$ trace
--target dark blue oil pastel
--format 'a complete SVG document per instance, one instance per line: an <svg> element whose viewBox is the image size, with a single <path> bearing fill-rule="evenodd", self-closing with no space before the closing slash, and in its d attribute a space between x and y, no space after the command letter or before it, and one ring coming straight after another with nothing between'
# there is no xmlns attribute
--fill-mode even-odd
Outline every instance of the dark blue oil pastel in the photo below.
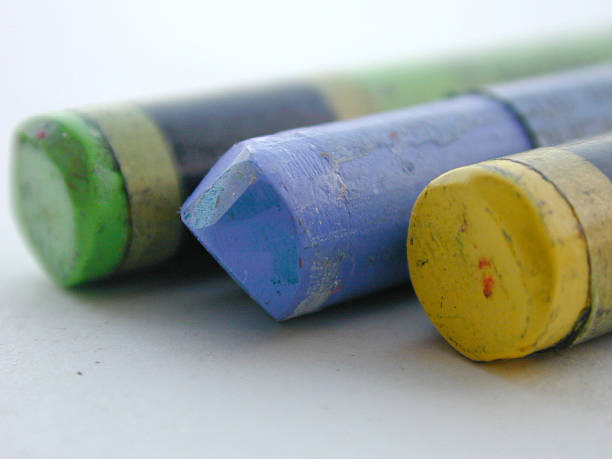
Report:
<svg viewBox="0 0 612 459"><path fill-rule="evenodd" d="M520 152L539 145L533 128L541 123L556 132L555 142L566 132L575 132L589 113L608 114L606 123L612 120L612 101L600 95L612 87L612 66L552 79L554 84L542 84L541 79L520 81L515 84L489 88L481 94L466 95L407 109L250 139L233 146L211 170L182 207L182 218L187 226L236 281L275 319L282 320L308 313L407 280L405 237L412 207L418 195L428 182L447 170L479 161ZM525 102L540 95L539 106L546 108L539 117L535 109L525 115L512 99ZM549 107L569 99L575 105L555 114ZM586 92L600 97L585 97Z"/></svg>

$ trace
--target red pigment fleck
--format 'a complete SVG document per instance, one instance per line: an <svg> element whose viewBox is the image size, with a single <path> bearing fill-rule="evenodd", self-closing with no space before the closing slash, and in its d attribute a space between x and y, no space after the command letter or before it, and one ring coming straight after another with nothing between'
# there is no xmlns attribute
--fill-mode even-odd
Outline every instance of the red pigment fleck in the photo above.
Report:
<svg viewBox="0 0 612 459"><path fill-rule="evenodd" d="M301 269L303 265L302 259L300 257L298 260L298 264Z"/></svg>
<svg viewBox="0 0 612 459"><path fill-rule="evenodd" d="M343 285L340 284L333 290L329 293L329 296L331 296L339 292L343 289Z"/></svg>
<svg viewBox="0 0 612 459"><path fill-rule="evenodd" d="M396 139L397 137L397 133L395 132L391 132L391 138Z"/></svg>
<svg viewBox="0 0 612 459"><path fill-rule="evenodd" d="M488 275L488 276L484 275L486 276L483 276L483 293L485 297L489 298L493 293L493 289L495 285L495 283L494 279L492 275Z"/></svg>
<svg viewBox="0 0 612 459"><path fill-rule="evenodd" d="M36 137L40 139L44 139L48 136L47 135L46 131L42 130L36 133Z"/></svg>
<svg viewBox="0 0 612 459"><path fill-rule="evenodd" d="M485 267L490 267L491 265L490 261L485 257L483 257L485 256L481 257L478 263L478 267L479 269L483 269Z"/></svg>
<svg viewBox="0 0 612 459"><path fill-rule="evenodd" d="M324 152L322 152L321 155L323 157L328 158L330 157L329 154L328 154Z"/></svg>

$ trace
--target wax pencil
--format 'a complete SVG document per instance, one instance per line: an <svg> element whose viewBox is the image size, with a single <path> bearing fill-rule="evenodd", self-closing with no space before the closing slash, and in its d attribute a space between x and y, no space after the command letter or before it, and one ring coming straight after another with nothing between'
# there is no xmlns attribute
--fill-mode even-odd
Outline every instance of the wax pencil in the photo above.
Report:
<svg viewBox="0 0 612 459"><path fill-rule="evenodd" d="M612 58L612 35L608 32L597 36L565 38L536 46L517 47L361 71L242 91L69 110L35 117L24 122L16 131L14 146L14 183L16 207L22 229L44 267L59 284L72 285L162 263L175 255L185 237L177 213L181 203L221 154L237 141L286 129L325 122L408 105L440 97L481 83L583 65Z"/></svg>
<svg viewBox="0 0 612 459"><path fill-rule="evenodd" d="M223 156L183 205L182 220L207 249L247 292L276 319L281 320L307 313L407 280L405 236L412 207L417 196L430 180L452 168L525 150L612 130L612 64L593 67L486 87L481 94L469 94L411 108L256 138L239 143Z"/></svg>
<svg viewBox="0 0 612 459"><path fill-rule="evenodd" d="M417 200L410 224L408 251L411 277L416 292L430 318L449 343L468 358L480 361L519 357L554 346L573 345L612 331L612 143L612 133L600 137L549 148L542 148L453 170L432 181Z"/></svg>

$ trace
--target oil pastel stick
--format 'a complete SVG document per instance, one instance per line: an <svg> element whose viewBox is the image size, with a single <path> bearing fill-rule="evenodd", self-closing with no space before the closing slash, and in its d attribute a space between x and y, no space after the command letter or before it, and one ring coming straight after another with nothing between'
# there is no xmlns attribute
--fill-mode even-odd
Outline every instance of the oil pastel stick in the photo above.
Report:
<svg viewBox="0 0 612 459"><path fill-rule="evenodd" d="M550 347L573 345L612 331L612 158L612 133L555 147L541 148L453 170L432 181L418 198L410 224L408 240L408 254L411 278L416 292L431 320L450 344L468 358L479 361L521 357Z"/></svg>
<svg viewBox="0 0 612 459"><path fill-rule="evenodd" d="M181 203L220 156L238 140L291 128L316 124L414 104L464 90L478 84L573 67L612 59L612 35L608 32L597 36L561 40L527 48L521 47L351 73L250 90L140 103L125 103L53 113L26 120L16 131L14 146L14 191L18 217L23 231L46 270L59 283L68 286L161 263L177 253L185 235L177 213Z"/></svg>
<svg viewBox="0 0 612 459"><path fill-rule="evenodd" d="M182 217L187 227L249 295L277 320L294 317L407 280L405 236L412 207L419 193L433 178L452 168L545 145L548 139L561 140L598 134L612 129L612 64L593 67L487 87L481 94L469 94L406 109L251 139L237 144L222 157L183 205Z"/></svg>

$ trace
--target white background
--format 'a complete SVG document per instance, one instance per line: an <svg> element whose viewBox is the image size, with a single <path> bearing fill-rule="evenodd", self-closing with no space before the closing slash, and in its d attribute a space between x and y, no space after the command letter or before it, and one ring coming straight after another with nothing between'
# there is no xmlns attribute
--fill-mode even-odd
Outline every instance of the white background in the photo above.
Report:
<svg viewBox="0 0 612 459"><path fill-rule="evenodd" d="M571 36L578 31L612 26L612 6L608 0L492 1L280 1L188 2L55 0L51 1L0 0L0 171L2 175L0 218L0 457L305 457L419 457L431 455L478 456L577 456L612 457L612 335L562 352L550 352L517 361L480 365L465 360L443 343L406 286L285 324L274 323L221 272L198 273L183 280L163 274L141 276L125 282L67 291L57 288L45 277L19 239L9 211L8 176L10 129L23 117L48 110L105 101L221 87L522 40L558 32Z"/></svg>

